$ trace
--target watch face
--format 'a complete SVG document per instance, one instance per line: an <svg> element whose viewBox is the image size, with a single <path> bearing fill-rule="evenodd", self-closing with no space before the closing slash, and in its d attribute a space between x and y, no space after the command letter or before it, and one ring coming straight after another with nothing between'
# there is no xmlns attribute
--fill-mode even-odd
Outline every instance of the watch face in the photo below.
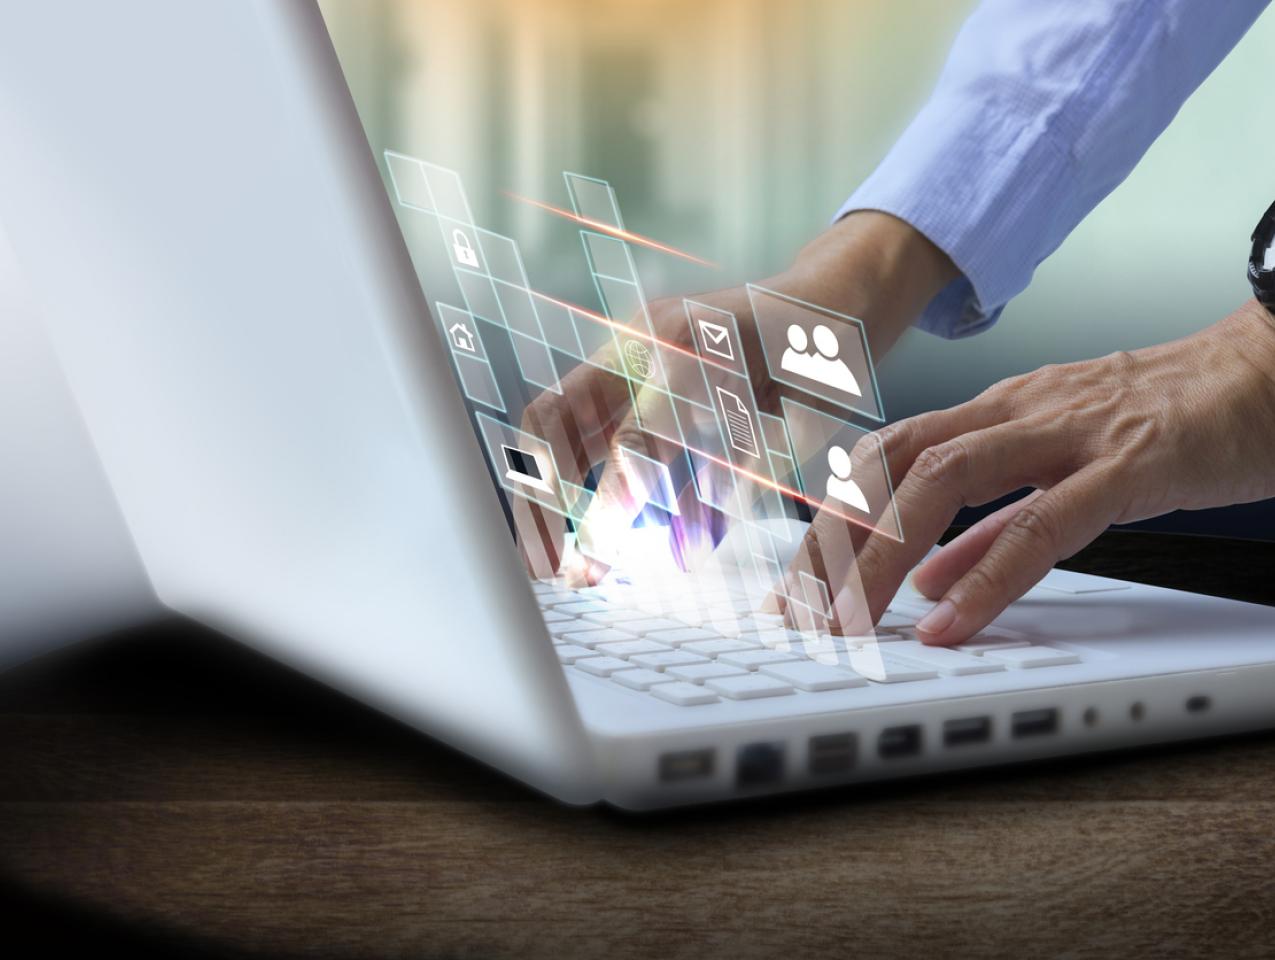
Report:
<svg viewBox="0 0 1275 960"><path fill-rule="evenodd" d="M1262 268L1267 271L1271 270L1275 270L1275 238L1273 238L1271 243L1267 248L1265 252Z"/></svg>

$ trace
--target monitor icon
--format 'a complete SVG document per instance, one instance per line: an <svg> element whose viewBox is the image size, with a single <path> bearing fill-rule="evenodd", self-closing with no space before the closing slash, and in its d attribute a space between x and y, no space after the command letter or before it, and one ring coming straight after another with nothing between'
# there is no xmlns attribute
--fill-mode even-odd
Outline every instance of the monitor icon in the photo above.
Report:
<svg viewBox="0 0 1275 960"><path fill-rule="evenodd" d="M539 459L534 452L503 444L501 448L506 468L505 478L552 495L553 490L547 481Z"/></svg>

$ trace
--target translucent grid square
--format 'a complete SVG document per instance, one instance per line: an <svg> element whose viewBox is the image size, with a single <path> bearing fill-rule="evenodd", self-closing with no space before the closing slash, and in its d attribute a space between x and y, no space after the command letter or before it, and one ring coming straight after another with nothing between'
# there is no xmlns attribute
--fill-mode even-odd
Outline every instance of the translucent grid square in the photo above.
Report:
<svg viewBox="0 0 1275 960"><path fill-rule="evenodd" d="M553 348L577 359L584 359L586 354L577 331L577 327L570 308L543 295L533 292L535 308L539 317L545 341Z"/></svg>
<svg viewBox="0 0 1275 960"><path fill-rule="evenodd" d="M620 372L617 359L619 347L615 329L611 322L580 310L571 309L571 315L584 358L594 365L601 366L614 372Z"/></svg>
<svg viewBox="0 0 1275 960"><path fill-rule="evenodd" d="M454 268L458 270L467 270L484 274L488 273L486 258L480 245L476 239L478 228L441 215L438 219L440 230Z"/></svg>
<svg viewBox="0 0 1275 960"><path fill-rule="evenodd" d="M574 210L577 215L618 229L624 228L615 194L609 183L605 181L569 172L564 172L564 177Z"/></svg>
<svg viewBox="0 0 1275 960"><path fill-rule="evenodd" d="M562 393L559 377L549 349L542 341L525 336L515 331L510 331L510 336L516 359L524 380L534 385L558 394Z"/></svg>
<svg viewBox="0 0 1275 960"><path fill-rule="evenodd" d="M884 422L883 407L864 326L858 319L750 284L747 290L768 371L772 379L879 422Z"/></svg>
<svg viewBox="0 0 1275 960"><path fill-rule="evenodd" d="M524 264L516 242L510 238L480 228L476 230L479 244L487 267L487 272L497 280L502 280L517 286L529 286Z"/></svg>
<svg viewBox="0 0 1275 960"><path fill-rule="evenodd" d="M505 319L506 324L510 330L538 340L544 340L539 318L530 291L524 287L517 287L495 279L494 284L496 295Z"/></svg>
<svg viewBox="0 0 1275 960"><path fill-rule="evenodd" d="M502 327L507 325L493 283L489 278L466 271L456 270L455 276L469 312L478 317Z"/></svg>
<svg viewBox="0 0 1275 960"><path fill-rule="evenodd" d="M435 210L422 162L416 159L387 149L383 154L397 201L402 206L433 214Z"/></svg>
<svg viewBox="0 0 1275 960"><path fill-rule="evenodd" d="M636 270L628 245L619 239L587 231L580 231L590 267L592 273L628 281L636 281Z"/></svg>
<svg viewBox="0 0 1275 960"><path fill-rule="evenodd" d="M524 498L562 516L570 516L562 492L559 474L551 446L540 438L497 420L479 411L476 417L492 468L502 488L510 493ZM532 478L516 472L505 450L507 446L533 460L540 477Z"/></svg>
<svg viewBox="0 0 1275 960"><path fill-rule="evenodd" d="M491 366L488 362L453 352L464 393L469 400L482 404L502 413L506 413L507 409Z"/></svg>
<svg viewBox="0 0 1275 960"><path fill-rule="evenodd" d="M444 338L455 355L465 355L485 362L489 359L474 317L468 311L440 302L435 302L435 312Z"/></svg>
<svg viewBox="0 0 1275 960"><path fill-rule="evenodd" d="M594 278L607 316L619 323L645 330L650 330L644 298L639 287L633 283L599 275Z"/></svg>
<svg viewBox="0 0 1275 960"><path fill-rule="evenodd" d="M681 515L668 465L627 447L619 446L620 459L629 490L635 494L641 494L647 504L652 504L675 516Z"/></svg>
<svg viewBox="0 0 1275 960"><path fill-rule="evenodd" d="M878 435L784 396L781 404L794 446L795 461L803 492L814 505L853 524L903 543L903 533L883 448Z"/></svg>
<svg viewBox="0 0 1275 960"><path fill-rule="evenodd" d="M455 363L463 392L468 399L504 413L507 409L491 366L488 360L476 320L466 312L445 304L437 303L436 308L438 323Z"/></svg>
<svg viewBox="0 0 1275 960"><path fill-rule="evenodd" d="M683 303L690 336L687 341L694 343L700 356L708 363L723 365L742 375L748 375L736 318L729 312L687 299Z"/></svg>
<svg viewBox="0 0 1275 960"><path fill-rule="evenodd" d="M452 170L422 160L422 165L433 202L434 209L439 215L472 227L474 220L460 176Z"/></svg>
<svg viewBox="0 0 1275 960"><path fill-rule="evenodd" d="M767 450L774 454L792 460L792 451L784 418L760 412L762 431Z"/></svg>

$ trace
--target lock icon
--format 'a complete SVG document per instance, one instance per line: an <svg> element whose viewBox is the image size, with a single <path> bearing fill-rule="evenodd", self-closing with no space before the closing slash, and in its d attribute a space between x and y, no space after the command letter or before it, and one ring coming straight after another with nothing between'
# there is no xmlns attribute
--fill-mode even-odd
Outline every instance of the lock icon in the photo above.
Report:
<svg viewBox="0 0 1275 960"><path fill-rule="evenodd" d="M479 265L478 257L467 235L461 229L455 229L453 233L453 249L455 260L461 265L477 269Z"/></svg>

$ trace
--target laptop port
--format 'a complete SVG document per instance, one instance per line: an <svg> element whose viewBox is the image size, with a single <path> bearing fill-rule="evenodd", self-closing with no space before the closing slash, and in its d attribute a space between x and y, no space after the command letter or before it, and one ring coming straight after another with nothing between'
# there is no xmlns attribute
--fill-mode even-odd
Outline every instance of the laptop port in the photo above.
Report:
<svg viewBox="0 0 1275 960"><path fill-rule="evenodd" d="M943 731L945 747L951 747L969 744L985 743L991 740L992 722L990 717L983 716L951 720L945 722Z"/></svg>
<svg viewBox="0 0 1275 960"><path fill-rule="evenodd" d="M1058 731L1059 723L1059 714L1056 708L1049 708L1021 712L1013 714L1012 719L1011 731L1014 738L1023 738L1047 735L1052 735Z"/></svg>
<svg viewBox="0 0 1275 960"><path fill-rule="evenodd" d="M782 781L784 764L784 749L782 743L753 743L741 747L737 755L736 768L736 782L739 787L753 787L774 784Z"/></svg>
<svg viewBox="0 0 1275 960"><path fill-rule="evenodd" d="M884 759L890 759L920 755L922 742L922 729L918 724L888 728L882 731L878 739L878 755Z"/></svg>
<svg viewBox="0 0 1275 960"><path fill-rule="evenodd" d="M665 782L674 782L709 777L714 771L714 750L704 749L664 754L659 757L659 779Z"/></svg>
<svg viewBox="0 0 1275 960"><path fill-rule="evenodd" d="M853 733L812 736L808 743L808 769L812 775L832 775L849 772L853 767L857 757L857 739Z"/></svg>
<svg viewBox="0 0 1275 960"><path fill-rule="evenodd" d="M1212 703L1210 697L1202 695L1198 695L1188 698L1185 704L1185 709L1190 713L1200 713L1207 712L1211 707Z"/></svg>

